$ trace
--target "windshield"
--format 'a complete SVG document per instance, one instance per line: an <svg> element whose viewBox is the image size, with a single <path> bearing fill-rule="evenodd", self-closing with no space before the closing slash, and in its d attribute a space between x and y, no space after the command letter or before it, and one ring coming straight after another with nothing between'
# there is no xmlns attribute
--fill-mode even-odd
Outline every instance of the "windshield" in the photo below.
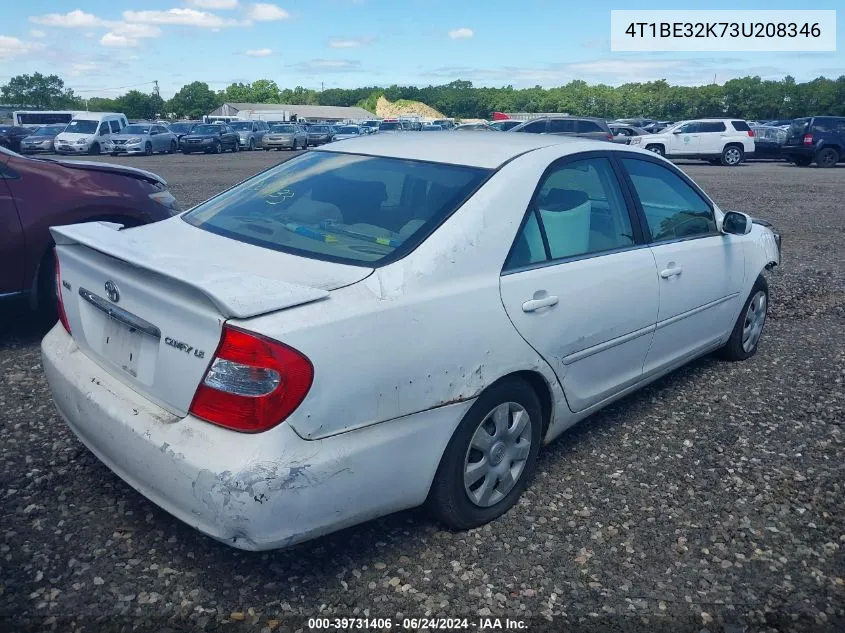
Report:
<svg viewBox="0 0 845 633"><path fill-rule="evenodd" d="M54 136L62 132L66 127L65 123L60 125L45 126L40 127L33 132L33 135L40 136Z"/></svg>
<svg viewBox="0 0 845 633"><path fill-rule="evenodd" d="M270 130L271 132L280 133L294 133L296 130L295 126L291 125L274 125Z"/></svg>
<svg viewBox="0 0 845 633"><path fill-rule="evenodd" d="M325 133L329 132L329 127L324 125L316 125L311 127L310 126L309 131L315 133Z"/></svg>
<svg viewBox="0 0 845 633"><path fill-rule="evenodd" d="M374 265L406 255L458 207L489 174L489 170L443 164L330 152L315 151L303 154L263 173L200 205L183 217L189 224L239 241L314 258L360 265Z"/></svg>
<svg viewBox="0 0 845 633"><path fill-rule="evenodd" d="M222 131L222 126L215 124L209 124L205 125L198 125L193 129L192 133L197 134L208 134L215 135Z"/></svg>
<svg viewBox="0 0 845 633"><path fill-rule="evenodd" d="M252 127L252 122L232 122L228 125L236 131L251 131Z"/></svg>
<svg viewBox="0 0 845 633"><path fill-rule="evenodd" d="M345 126L337 128L337 133L342 134L359 134L359 128L355 126Z"/></svg>
<svg viewBox="0 0 845 633"><path fill-rule="evenodd" d="M399 122L383 122L379 124L379 130L391 130L402 129Z"/></svg>
<svg viewBox="0 0 845 633"><path fill-rule="evenodd" d="M179 133L187 132L191 131L195 124L187 123L176 123L168 126L171 131Z"/></svg>
<svg viewBox="0 0 845 633"><path fill-rule="evenodd" d="M151 126L135 125L128 125L122 130L121 134L148 134Z"/></svg>
<svg viewBox="0 0 845 633"><path fill-rule="evenodd" d="M98 121L88 120L81 120L77 119L70 122L64 131L68 133L87 133L85 134L93 133L98 129Z"/></svg>

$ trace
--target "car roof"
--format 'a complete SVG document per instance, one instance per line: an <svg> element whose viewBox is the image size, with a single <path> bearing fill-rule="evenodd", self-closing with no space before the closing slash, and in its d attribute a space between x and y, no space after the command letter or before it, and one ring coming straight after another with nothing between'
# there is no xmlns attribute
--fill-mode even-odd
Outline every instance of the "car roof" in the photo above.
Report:
<svg viewBox="0 0 845 633"><path fill-rule="evenodd" d="M414 134L392 135L366 135L351 141L340 141L313 151L349 152L365 155L453 164L493 169L520 155L533 150L555 145L566 145L569 153L599 149L595 140L552 135L497 133L493 134L419 135Z"/></svg>

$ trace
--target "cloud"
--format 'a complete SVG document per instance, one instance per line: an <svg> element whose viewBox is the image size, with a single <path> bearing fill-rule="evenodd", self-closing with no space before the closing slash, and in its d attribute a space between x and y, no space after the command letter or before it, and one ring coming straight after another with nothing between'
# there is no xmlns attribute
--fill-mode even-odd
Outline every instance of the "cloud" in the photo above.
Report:
<svg viewBox="0 0 845 633"><path fill-rule="evenodd" d="M10 60L19 57L25 56L43 47L43 45L35 43L23 41L18 38L6 36L0 36L0 60Z"/></svg>
<svg viewBox="0 0 845 633"><path fill-rule="evenodd" d="M201 28L217 28L240 25L238 21L230 19L225 19L212 13L188 8L173 8L168 10L148 10L136 11L128 10L123 12L123 18L125 22L143 24L191 26Z"/></svg>
<svg viewBox="0 0 845 633"><path fill-rule="evenodd" d="M39 30L34 29L30 31L30 36L33 37L38 38L42 38L46 37L46 32Z"/></svg>
<svg viewBox="0 0 845 633"><path fill-rule="evenodd" d="M269 48L261 48L259 49L251 49L244 52L245 55L252 57L267 57L273 55L273 50Z"/></svg>
<svg viewBox="0 0 845 633"><path fill-rule="evenodd" d="M159 37L162 33L161 29L157 26L148 24L119 22L112 25L111 30L100 39L100 43L104 46L108 47L129 48L138 46L141 39Z"/></svg>
<svg viewBox="0 0 845 633"><path fill-rule="evenodd" d="M339 49L364 47L368 45L372 42L372 38L351 38L347 39L338 39L328 41L328 47Z"/></svg>
<svg viewBox="0 0 845 633"><path fill-rule="evenodd" d="M473 37L474 33L471 29L464 27L448 31L448 36L452 39L468 39Z"/></svg>
<svg viewBox="0 0 845 633"><path fill-rule="evenodd" d="M200 8L217 10L236 9L239 5L238 0L186 0L186 4L187 4L193 7Z"/></svg>
<svg viewBox="0 0 845 633"><path fill-rule="evenodd" d="M94 15L86 13L81 10L77 9L64 14L52 13L39 16L33 16L29 18L31 22L48 26L68 28L87 28L101 26L107 26L108 22Z"/></svg>
<svg viewBox="0 0 845 633"><path fill-rule="evenodd" d="M297 72L308 73L320 72L325 73L356 72L361 70L360 65L360 61L355 60L337 59L312 59L287 66Z"/></svg>
<svg viewBox="0 0 845 633"><path fill-rule="evenodd" d="M275 4L265 3L256 3L251 5L247 13L247 19L255 21L270 21L283 20L291 17L288 13Z"/></svg>

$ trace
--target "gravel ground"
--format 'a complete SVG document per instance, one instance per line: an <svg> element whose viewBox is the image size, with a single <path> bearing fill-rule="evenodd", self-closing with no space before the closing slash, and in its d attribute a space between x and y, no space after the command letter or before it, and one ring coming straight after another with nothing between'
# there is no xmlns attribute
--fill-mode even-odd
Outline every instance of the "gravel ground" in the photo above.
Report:
<svg viewBox="0 0 845 633"><path fill-rule="evenodd" d="M515 509L493 524L465 533L446 532L417 510L401 513L286 550L266 553L243 553L204 537L145 500L100 464L56 417L40 367L38 342L45 329L22 312L0 315L0 499L0 626L7 630L242 631L309 630L307 622L294 616L470 617L470 629L482 630L477 618L488 615L526 619L530 630L603 631L845 631L845 444L842 431L845 418L845 169L801 169L778 163L757 163L731 169L692 163L681 165L726 209L743 210L775 222L785 238L782 270L770 276L772 312L757 356L737 365L706 357L605 410L572 430L542 453L536 480ZM185 208L290 155L264 152L254 154L108 159L151 169L165 177Z"/></svg>

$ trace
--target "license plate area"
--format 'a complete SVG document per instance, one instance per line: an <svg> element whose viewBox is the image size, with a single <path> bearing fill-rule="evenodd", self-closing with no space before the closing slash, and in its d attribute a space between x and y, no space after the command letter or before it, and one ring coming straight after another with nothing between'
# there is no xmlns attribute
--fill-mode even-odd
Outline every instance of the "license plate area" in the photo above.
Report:
<svg viewBox="0 0 845 633"><path fill-rule="evenodd" d="M110 318L106 320L101 343L101 350L104 357L127 373L136 378L138 377L138 369L142 352L142 334L136 329Z"/></svg>

